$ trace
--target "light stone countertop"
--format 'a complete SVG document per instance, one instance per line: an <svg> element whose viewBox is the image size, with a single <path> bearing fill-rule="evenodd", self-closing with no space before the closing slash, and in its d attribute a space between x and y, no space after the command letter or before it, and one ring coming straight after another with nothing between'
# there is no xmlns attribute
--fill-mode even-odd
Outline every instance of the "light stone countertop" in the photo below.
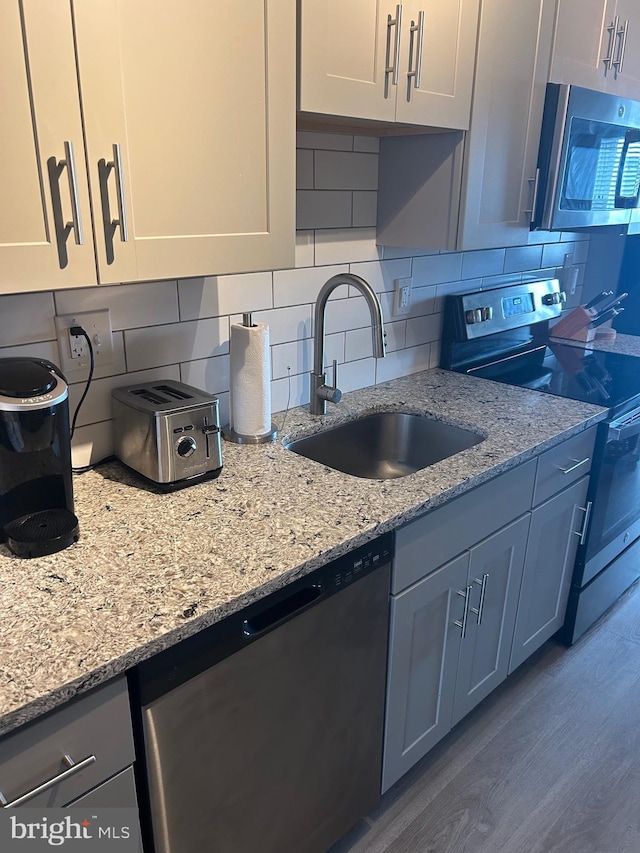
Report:
<svg viewBox="0 0 640 853"><path fill-rule="evenodd" d="M640 337L632 335L618 333L613 341L607 340L595 339L584 346L589 349L610 352L625 355L630 355L636 357L640 357Z"/></svg>
<svg viewBox="0 0 640 853"><path fill-rule="evenodd" d="M556 338L560 342L589 350L601 351L614 353L622 355L628 355L636 357L640 357L640 337L632 335L618 333L613 340L598 339L598 338L586 343L567 339Z"/></svg>
<svg viewBox="0 0 640 853"><path fill-rule="evenodd" d="M145 486L116 462L74 478L75 509L80 521L80 542L57 554L35 560L19 560L0 545L0 735L9 731L223 618L236 610L352 549L530 458L606 417L604 408L435 369L347 394L326 418L313 417L302 407L288 412L283 437L308 434L368 412L390 409L423 413L477 431L487 437L480 444L407 477L385 481L366 480L343 474L289 452L279 442L256 446L223 443L224 467L219 479L165 495ZM282 413L273 419L282 427Z"/></svg>

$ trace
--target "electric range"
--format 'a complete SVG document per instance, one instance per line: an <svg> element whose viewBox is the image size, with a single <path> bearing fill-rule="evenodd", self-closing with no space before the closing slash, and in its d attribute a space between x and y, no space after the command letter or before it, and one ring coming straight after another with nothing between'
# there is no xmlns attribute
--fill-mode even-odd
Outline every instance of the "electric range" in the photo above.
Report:
<svg viewBox="0 0 640 853"><path fill-rule="evenodd" d="M562 639L569 645L581 636L640 575L640 360L632 356L598 350L553 339L549 323L561 315L566 298L557 279L533 282L446 297L441 368L606 407L609 411L607 420L599 424L591 473L584 528L576 560Z"/></svg>

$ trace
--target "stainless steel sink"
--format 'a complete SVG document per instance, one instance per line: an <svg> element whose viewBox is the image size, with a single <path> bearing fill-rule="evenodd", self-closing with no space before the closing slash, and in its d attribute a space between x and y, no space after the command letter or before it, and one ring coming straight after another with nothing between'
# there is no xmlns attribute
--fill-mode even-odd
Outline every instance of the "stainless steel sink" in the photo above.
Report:
<svg viewBox="0 0 640 853"><path fill-rule="evenodd" d="M358 477L374 479L390 479L406 476L482 442L483 435L421 415L396 412L381 412L362 417L305 438L296 440L285 446L290 450L332 468Z"/></svg>

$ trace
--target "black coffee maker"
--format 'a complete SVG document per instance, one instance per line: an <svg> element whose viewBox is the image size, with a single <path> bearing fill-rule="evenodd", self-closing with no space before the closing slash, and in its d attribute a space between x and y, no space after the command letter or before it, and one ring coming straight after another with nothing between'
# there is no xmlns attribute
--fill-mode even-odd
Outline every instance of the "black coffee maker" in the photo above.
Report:
<svg viewBox="0 0 640 853"><path fill-rule="evenodd" d="M5 542L13 553L21 557L36 557L60 551L79 539L78 520L74 514L68 396L68 387L63 375L57 367L45 359L16 357L0 359L0 542Z"/></svg>

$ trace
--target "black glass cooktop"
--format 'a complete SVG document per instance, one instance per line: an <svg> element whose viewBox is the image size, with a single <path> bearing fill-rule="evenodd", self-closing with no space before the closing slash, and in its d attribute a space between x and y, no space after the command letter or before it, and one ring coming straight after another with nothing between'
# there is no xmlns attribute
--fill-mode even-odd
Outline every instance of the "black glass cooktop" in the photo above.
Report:
<svg viewBox="0 0 640 853"><path fill-rule="evenodd" d="M472 375L594 404L610 408L613 416L640 404L640 360L632 356L593 350L553 342L549 342L514 356L501 358L467 371Z"/></svg>

